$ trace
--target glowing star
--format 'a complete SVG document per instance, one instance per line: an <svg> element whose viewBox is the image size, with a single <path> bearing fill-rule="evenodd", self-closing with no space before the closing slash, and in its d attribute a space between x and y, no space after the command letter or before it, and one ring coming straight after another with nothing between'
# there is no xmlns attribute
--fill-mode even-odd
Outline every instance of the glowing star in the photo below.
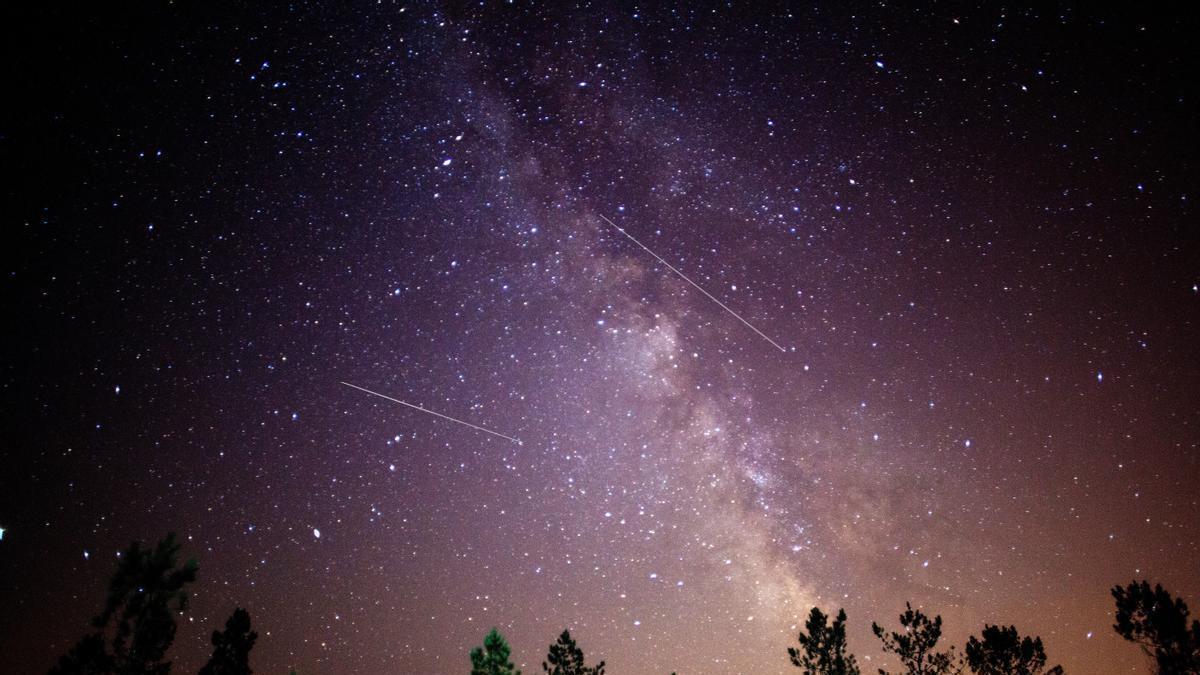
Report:
<svg viewBox="0 0 1200 675"><path fill-rule="evenodd" d="M4 528L0 527L0 541L3 541L3 538L5 530Z"/></svg>
<svg viewBox="0 0 1200 675"><path fill-rule="evenodd" d="M318 539L321 537L321 533L319 529L315 528L313 530L313 534L314 538Z"/></svg>
<svg viewBox="0 0 1200 675"><path fill-rule="evenodd" d="M1098 383L1103 381L1103 373L1098 371L1096 377Z"/></svg>

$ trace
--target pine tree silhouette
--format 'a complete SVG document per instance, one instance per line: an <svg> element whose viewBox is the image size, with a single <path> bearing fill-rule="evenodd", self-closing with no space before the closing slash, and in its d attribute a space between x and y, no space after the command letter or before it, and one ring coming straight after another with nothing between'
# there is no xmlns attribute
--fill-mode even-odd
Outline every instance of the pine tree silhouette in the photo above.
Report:
<svg viewBox="0 0 1200 675"><path fill-rule="evenodd" d="M102 633L97 632L87 635L81 639L62 657L57 665L49 671L51 675L109 675L115 672L115 662L112 656L108 653L105 637Z"/></svg>
<svg viewBox="0 0 1200 675"><path fill-rule="evenodd" d="M1015 626L994 626L985 624L981 639L971 636L965 648L966 663L975 675L1063 675L1062 666L1056 666L1048 670L1044 670L1047 659L1040 637L1020 636Z"/></svg>
<svg viewBox="0 0 1200 675"><path fill-rule="evenodd" d="M520 671L508 660L511 653L511 649L503 637L495 627L484 637L483 647L477 647L471 651L470 656L472 666L471 675L520 675Z"/></svg>
<svg viewBox="0 0 1200 675"><path fill-rule="evenodd" d="M904 631L885 634L883 628L872 622L872 631L881 640L885 652L893 653L899 658L904 669L902 672L908 675L951 675L962 671L961 664L954 654L952 649L946 652L938 652L934 650L941 636L942 618L938 616L931 620L919 610L914 610L910 603L906 603L906 611L900 615L900 621ZM879 669L880 675L890 675L886 670Z"/></svg>
<svg viewBox="0 0 1200 675"><path fill-rule="evenodd" d="M91 622L96 631L81 639L50 672L54 675L88 675L104 673L119 675L168 675L171 665L164 657L176 634L175 615L187 608L188 595L184 587L196 579L197 565L193 558L178 568L179 545L171 532L153 549L145 549L135 541L121 556L110 584L105 609ZM111 625L112 639L106 639Z"/></svg>
<svg viewBox="0 0 1200 675"><path fill-rule="evenodd" d="M583 652L572 638L568 630L564 629L556 643L550 646L547 659L542 665L544 672L548 675L604 675L605 662L601 661L597 666L591 667L586 666Z"/></svg>
<svg viewBox="0 0 1200 675"><path fill-rule="evenodd" d="M860 672L853 655L847 654L846 647L845 613L842 609L831 625L828 624L828 618L818 607L813 607L806 622L805 631L800 633L798 639L801 649L788 647L788 652L792 665L804 669L804 675L859 675Z"/></svg>
<svg viewBox="0 0 1200 675"><path fill-rule="evenodd" d="M1147 581L1133 581L1126 587L1116 586L1111 590L1116 603L1116 622L1113 629L1124 638L1139 645L1145 653L1154 660L1156 675L1200 675L1200 621L1192 620L1189 626L1189 610L1184 600L1175 598L1158 584L1152 589Z"/></svg>
<svg viewBox="0 0 1200 675"><path fill-rule="evenodd" d="M200 670L199 675L252 675L252 670L249 665L249 653L253 647L257 638L257 633L251 630L251 623L248 611L237 607L227 621L224 632L213 631L211 639L214 649L211 657L207 664Z"/></svg>

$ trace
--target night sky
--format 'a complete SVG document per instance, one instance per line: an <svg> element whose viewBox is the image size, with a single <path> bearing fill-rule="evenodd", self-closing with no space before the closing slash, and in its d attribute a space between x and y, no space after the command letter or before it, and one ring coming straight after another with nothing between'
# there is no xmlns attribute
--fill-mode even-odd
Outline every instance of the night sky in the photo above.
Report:
<svg viewBox="0 0 1200 675"><path fill-rule="evenodd" d="M851 646L866 671L886 664L869 622L896 628L906 600L946 619L948 644L1000 622L1040 636L1069 673L1147 673L1146 660L1112 631L1111 586L1147 577L1200 606L1200 239L1192 205L1197 179L1196 22L1138 2L1117 15L1088 2L1029 10L1002 5L814 4L789 7L485 2L467 5L131 3L131 7L5 6L3 295L7 341L1 368L6 437L0 449L0 671L44 672L99 612L118 549L177 530L201 571L172 652L177 672L195 672L233 607L246 606L261 637L251 660L260 673L465 674L468 650L497 625L529 674L564 626L615 675L796 673L785 655L811 605L849 613ZM344 386L345 381L519 440L521 444Z"/></svg>

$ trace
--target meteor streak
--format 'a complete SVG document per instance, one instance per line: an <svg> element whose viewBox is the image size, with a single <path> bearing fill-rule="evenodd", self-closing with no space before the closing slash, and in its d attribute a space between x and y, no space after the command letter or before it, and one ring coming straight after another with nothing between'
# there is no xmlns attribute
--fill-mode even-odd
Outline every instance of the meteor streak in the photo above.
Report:
<svg viewBox="0 0 1200 675"><path fill-rule="evenodd" d="M373 391L360 386L343 381L341 384L361 391L420 411L441 418L496 436L521 445L524 445L520 440L449 416Z"/></svg>
<svg viewBox="0 0 1200 675"><path fill-rule="evenodd" d="M710 294L677 269L655 253L619 226L602 214L598 214L602 219L612 226L684 280L718 305L728 313L744 324L780 351L786 353L786 349L781 346L759 330L715 297Z"/></svg>

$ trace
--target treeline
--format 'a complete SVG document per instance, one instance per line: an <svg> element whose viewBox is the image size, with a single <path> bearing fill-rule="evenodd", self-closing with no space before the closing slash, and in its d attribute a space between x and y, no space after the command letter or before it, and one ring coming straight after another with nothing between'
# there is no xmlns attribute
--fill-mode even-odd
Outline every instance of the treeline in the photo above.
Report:
<svg viewBox="0 0 1200 675"><path fill-rule="evenodd" d="M891 631L873 622L871 627L884 653L892 655L901 668L894 673L878 668L878 675L1064 675L1062 666L1047 667L1048 660L1041 637L1021 635L1015 626L985 625L979 636L970 636L962 652L952 647L941 650L942 616L931 617L908 604L899 618L900 630ZM1200 621L1190 620L1188 606L1159 586L1143 581L1111 589L1116 605L1115 632L1138 645L1151 658L1155 675L1200 675ZM848 651L845 610L840 610L833 620L818 608L812 607L796 647L786 648L789 661L806 675L861 675L857 657ZM508 660L509 646L495 628L484 639L484 646L471 652L472 675L521 675ZM543 670L550 675L604 675L604 662L593 670L585 666L583 655L565 630L554 649L567 643L575 656L569 667L553 667L543 662Z"/></svg>
<svg viewBox="0 0 1200 675"><path fill-rule="evenodd" d="M180 546L172 533L151 549L134 543L120 555L103 610L92 620L89 632L64 654L50 675L169 675L172 665L166 656L176 634L175 617L188 607L187 585L196 581L198 566L194 558L179 564ZM882 675L1063 675L1060 665L1047 668L1048 660L1041 637L1021 635L1015 626L985 625L979 636L971 636L962 650L940 648L943 621L909 605L899 617L900 630L890 631L872 622L872 632L880 640L882 652L892 655L901 667L895 674L879 668ZM1157 585L1137 581L1111 589L1116 604L1114 631L1139 647L1149 658L1155 675L1200 675L1200 621L1192 620L1186 603ZM788 659L806 675L861 675L857 657L849 652L846 637L847 614L841 609L833 619L814 606L797 640L799 645L787 648ZM213 653L198 675L251 675L250 653L257 639L247 611L236 607L222 631L212 632ZM605 675L605 661L588 667L582 650L566 629L550 647L541 669L547 675ZM521 675L510 659L511 647L495 627L469 655L472 675Z"/></svg>

